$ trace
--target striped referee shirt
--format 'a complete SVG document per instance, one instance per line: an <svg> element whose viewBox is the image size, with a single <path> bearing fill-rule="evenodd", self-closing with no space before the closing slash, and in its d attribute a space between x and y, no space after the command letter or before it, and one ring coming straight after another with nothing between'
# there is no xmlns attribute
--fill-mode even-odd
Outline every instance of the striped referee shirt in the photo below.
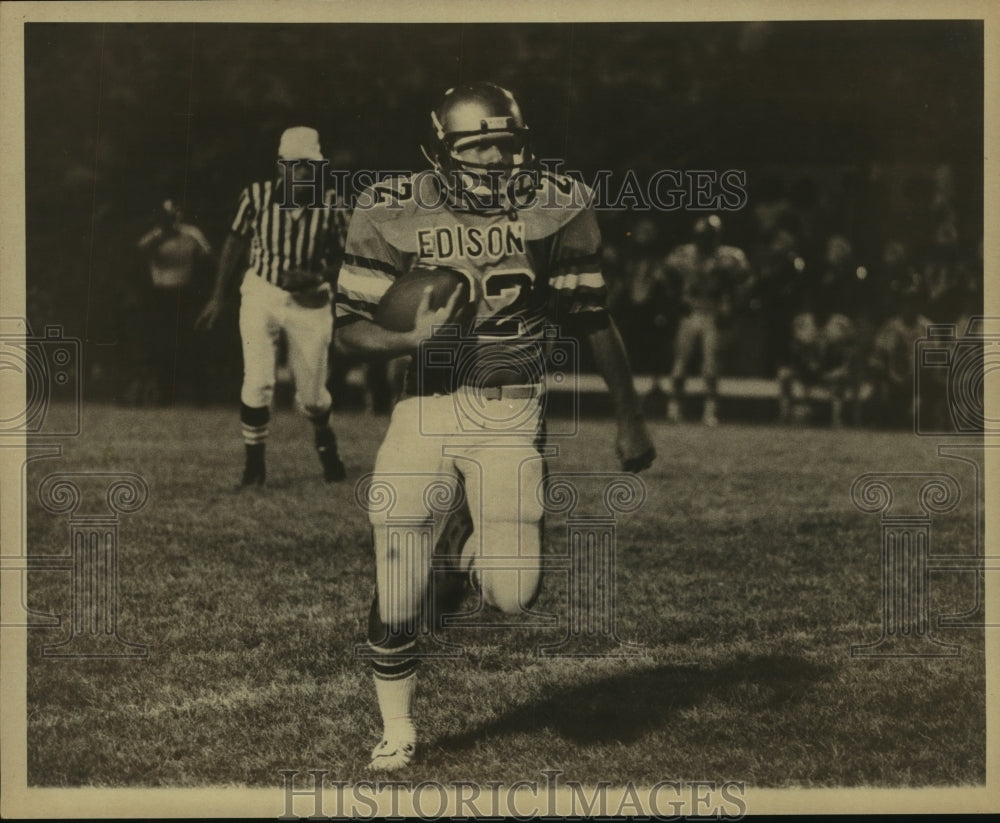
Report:
<svg viewBox="0 0 1000 823"><path fill-rule="evenodd" d="M231 229L237 235L250 239L249 271L280 287L284 286L284 273L292 269L320 270L327 267L334 272L346 240L349 215L346 209L336 207L336 193L330 189L325 195L326 206L322 208L299 207L281 208L282 183L280 179L253 183L242 191Z"/></svg>

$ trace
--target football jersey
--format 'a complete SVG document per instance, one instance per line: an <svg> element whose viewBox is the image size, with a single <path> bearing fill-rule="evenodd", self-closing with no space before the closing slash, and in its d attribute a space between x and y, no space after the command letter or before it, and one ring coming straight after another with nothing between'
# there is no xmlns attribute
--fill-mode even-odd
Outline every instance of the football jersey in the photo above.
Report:
<svg viewBox="0 0 1000 823"><path fill-rule="evenodd" d="M678 290L683 300L693 309L707 311L715 310L724 296L738 286L749 272L749 266L742 249L730 246L720 246L710 254L704 256L693 242L679 246L670 253L666 261L667 270L678 280Z"/></svg>
<svg viewBox="0 0 1000 823"><path fill-rule="evenodd" d="M353 214L338 280L336 313L338 324L360 319L373 320L379 300L395 279L418 265L441 265L461 270L469 279L474 307L473 324L463 332L454 374L457 383L473 382L478 385L538 381L538 345L572 321L604 311L607 291L600 267L600 236L595 213L589 204L591 193L585 186L565 176L541 175L532 201L506 213L488 214L455 210L443 202L437 176L423 174L375 186L363 196L379 201L371 208L358 207Z"/></svg>

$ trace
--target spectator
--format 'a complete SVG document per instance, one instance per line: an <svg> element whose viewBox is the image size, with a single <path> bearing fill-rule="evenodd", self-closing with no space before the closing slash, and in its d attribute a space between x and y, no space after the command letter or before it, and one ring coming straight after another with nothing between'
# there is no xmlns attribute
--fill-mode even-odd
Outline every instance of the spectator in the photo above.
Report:
<svg viewBox="0 0 1000 823"><path fill-rule="evenodd" d="M163 201L156 219L156 225L139 240L138 247L148 265L148 279L143 283L140 309L146 376L152 382L143 387L136 383L129 390L129 399L136 402L149 398L167 406L177 399L178 386L187 382L188 388L202 404L206 398L206 385L201 368L204 353L196 350L190 330L194 322L197 300L197 275L199 266L211 257L211 247L201 231L195 226L182 222L182 215L172 199Z"/></svg>
<svg viewBox="0 0 1000 823"><path fill-rule="evenodd" d="M809 410L807 404L816 390L821 389L829 395L831 406L831 422L836 429L842 425L844 397L848 386L853 382L852 365L855 359L856 335L853 323L846 315L831 311L832 295L828 289L815 288L808 297L804 311L793 318L790 348L791 365L779 371L779 418L781 422L799 421L807 419Z"/></svg>
<svg viewBox="0 0 1000 823"><path fill-rule="evenodd" d="M914 395L914 350L916 341L926 336L927 327L933 322L919 312L921 289L919 277L913 277L899 285L900 312L887 319L879 329L867 362L870 375L875 388L875 397L878 404L880 421L891 426L903 426L912 423Z"/></svg>

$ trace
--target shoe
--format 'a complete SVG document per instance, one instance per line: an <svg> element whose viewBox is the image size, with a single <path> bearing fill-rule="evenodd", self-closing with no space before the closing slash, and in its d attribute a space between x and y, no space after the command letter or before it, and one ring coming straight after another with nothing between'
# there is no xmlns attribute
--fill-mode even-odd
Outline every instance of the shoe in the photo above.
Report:
<svg viewBox="0 0 1000 823"><path fill-rule="evenodd" d="M716 427L719 422L716 413L716 404L714 400L706 400L702 418L703 425L710 427Z"/></svg>
<svg viewBox="0 0 1000 823"><path fill-rule="evenodd" d="M430 617L433 622L432 630L444 630L447 626L446 618L456 616L462 612L464 603L471 588L471 584L469 574L458 570L450 570L444 573L435 575L428 589L430 596Z"/></svg>
<svg viewBox="0 0 1000 823"><path fill-rule="evenodd" d="M346 479L346 469L338 454L335 436L331 430L327 429L316 436L316 448L323 470L323 477L326 482L339 482Z"/></svg>
<svg viewBox="0 0 1000 823"><path fill-rule="evenodd" d="M411 763L416 751L415 742L392 740L384 738L372 751L372 759L369 765L370 769L378 771L395 771L405 767Z"/></svg>
<svg viewBox="0 0 1000 823"><path fill-rule="evenodd" d="M266 465L262 462L248 462L245 467L239 486L241 488L253 486L262 487L266 485Z"/></svg>

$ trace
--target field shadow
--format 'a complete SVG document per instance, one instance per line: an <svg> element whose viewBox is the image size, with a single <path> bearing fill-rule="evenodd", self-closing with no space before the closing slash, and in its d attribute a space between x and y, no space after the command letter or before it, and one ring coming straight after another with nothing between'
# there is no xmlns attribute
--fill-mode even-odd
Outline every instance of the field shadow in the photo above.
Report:
<svg viewBox="0 0 1000 823"><path fill-rule="evenodd" d="M832 669L790 656L774 655L759 657L713 669L667 665L641 671L633 671L558 690L544 698L514 708L497 719L436 741L445 750L471 748L481 743L484 737L525 733L536 734L542 729L549 729L564 738L582 745L609 743L633 743L652 730L668 724L680 709L698 704L712 696L724 702L748 700L742 686L751 684L756 688L754 702L770 705L786 705L797 700L813 682L826 676Z"/></svg>

